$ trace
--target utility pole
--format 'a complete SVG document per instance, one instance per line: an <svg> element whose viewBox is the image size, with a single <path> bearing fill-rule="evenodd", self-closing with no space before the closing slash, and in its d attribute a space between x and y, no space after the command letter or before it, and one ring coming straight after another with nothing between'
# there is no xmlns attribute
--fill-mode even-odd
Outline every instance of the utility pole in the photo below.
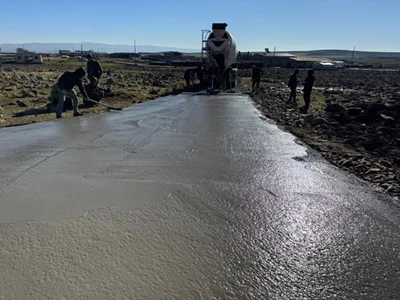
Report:
<svg viewBox="0 0 400 300"><path fill-rule="evenodd" d="M356 48L354 46L352 54L351 63L353 63L353 62L355 51Z"/></svg>
<svg viewBox="0 0 400 300"><path fill-rule="evenodd" d="M274 47L274 57L276 53L276 47Z"/></svg>
<svg viewBox="0 0 400 300"><path fill-rule="evenodd" d="M136 45L136 41L134 38L134 52L136 55L137 52Z"/></svg>

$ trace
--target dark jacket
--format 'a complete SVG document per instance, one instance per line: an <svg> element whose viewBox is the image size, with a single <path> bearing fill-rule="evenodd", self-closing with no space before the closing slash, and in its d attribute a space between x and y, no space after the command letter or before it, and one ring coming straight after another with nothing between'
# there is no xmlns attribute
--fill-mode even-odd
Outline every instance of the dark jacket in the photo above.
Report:
<svg viewBox="0 0 400 300"><path fill-rule="evenodd" d="M298 83L297 76L296 74L292 74L290 77L288 85L288 87L292 88L296 88Z"/></svg>
<svg viewBox="0 0 400 300"><path fill-rule="evenodd" d="M304 91L307 92L311 92L312 90L315 79L315 77L313 76L307 76L305 80L304 87Z"/></svg>
<svg viewBox="0 0 400 300"><path fill-rule="evenodd" d="M198 67L196 71L197 73L197 78L198 78L200 82L202 82L204 77L203 70L201 67Z"/></svg>
<svg viewBox="0 0 400 300"><path fill-rule="evenodd" d="M254 79L258 79L262 77L260 76L262 76L264 72L261 68L256 67L252 69L252 78Z"/></svg>
<svg viewBox="0 0 400 300"><path fill-rule="evenodd" d="M95 77L99 80L103 73L103 72L102 68L99 62L95 60L93 60L87 62L87 69L88 77Z"/></svg>
<svg viewBox="0 0 400 300"><path fill-rule="evenodd" d="M188 78L188 79L192 77L193 75L197 73L197 68L195 69L192 68L190 69L185 70L184 77L184 78Z"/></svg>
<svg viewBox="0 0 400 300"><path fill-rule="evenodd" d="M70 91L77 85L79 89L82 94L85 98L89 98L85 90L83 83L83 79L86 74L86 71L82 68L80 68L74 72L67 71L64 73L62 75L58 80L57 84L58 84L59 89L63 90Z"/></svg>

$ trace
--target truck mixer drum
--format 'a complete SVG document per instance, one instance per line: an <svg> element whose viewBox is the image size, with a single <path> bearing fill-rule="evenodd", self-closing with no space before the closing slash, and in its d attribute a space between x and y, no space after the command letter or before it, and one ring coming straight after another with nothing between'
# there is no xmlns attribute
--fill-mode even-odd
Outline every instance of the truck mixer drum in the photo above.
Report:
<svg viewBox="0 0 400 300"><path fill-rule="evenodd" d="M220 78L219 82L232 88L235 87L235 84L237 69L232 67L236 62L236 43L232 35L226 30L227 24L225 23L212 23L212 32L208 36L206 42L205 51L209 59L217 64L219 71L218 75ZM229 82L227 82L226 78L222 78L227 74L229 74ZM229 72L225 72L229 68Z"/></svg>

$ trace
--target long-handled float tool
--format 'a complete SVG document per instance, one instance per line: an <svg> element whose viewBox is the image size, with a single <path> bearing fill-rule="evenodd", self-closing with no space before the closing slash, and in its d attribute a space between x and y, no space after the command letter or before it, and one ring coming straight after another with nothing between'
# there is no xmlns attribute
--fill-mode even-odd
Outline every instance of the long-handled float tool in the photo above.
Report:
<svg viewBox="0 0 400 300"><path fill-rule="evenodd" d="M106 107L110 110L122 111L124 109L121 107L115 107L108 105L104 103L89 99L86 99L86 101L101 105L105 106Z"/></svg>

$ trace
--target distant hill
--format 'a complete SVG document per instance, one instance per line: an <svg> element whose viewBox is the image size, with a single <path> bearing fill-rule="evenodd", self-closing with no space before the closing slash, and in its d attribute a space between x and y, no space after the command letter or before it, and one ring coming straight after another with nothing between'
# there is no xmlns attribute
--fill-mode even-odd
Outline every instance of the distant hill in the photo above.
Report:
<svg viewBox="0 0 400 300"><path fill-rule="evenodd" d="M296 55L303 56L312 56L333 57L351 57L353 53L353 51L349 50L338 50L332 49L330 50L321 50L299 51L285 51ZM362 51L355 51L353 55L357 57L374 58L400 58L400 52L384 52Z"/></svg>
<svg viewBox="0 0 400 300"><path fill-rule="evenodd" d="M28 50L43 53L57 53L60 49L73 51L81 49L81 45L84 51L93 50L99 52L111 53L120 52L134 52L134 45L116 45L97 43L81 42L83 43L34 43L16 44L6 43L0 44L1 52L15 52L17 48L21 48L23 47ZM183 48L169 47L149 45L136 45L136 52L161 52L165 51L192 52L197 52L201 50L197 49L187 49Z"/></svg>

